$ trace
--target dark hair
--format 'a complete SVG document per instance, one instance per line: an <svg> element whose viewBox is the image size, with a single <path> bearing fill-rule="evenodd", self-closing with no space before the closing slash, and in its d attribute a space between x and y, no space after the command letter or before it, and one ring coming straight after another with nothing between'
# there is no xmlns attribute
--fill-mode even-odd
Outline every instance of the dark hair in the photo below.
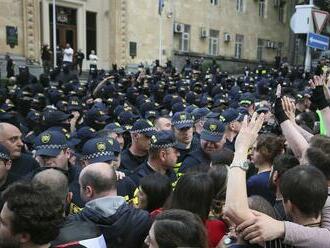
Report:
<svg viewBox="0 0 330 248"><path fill-rule="evenodd" d="M287 154L281 154L277 156L276 156L273 163L273 172L276 171L277 171L279 177L288 170L298 165L299 165L299 160L295 157L291 155Z"/></svg>
<svg viewBox="0 0 330 248"><path fill-rule="evenodd" d="M262 155L263 159L272 164L274 159L277 155L281 154L284 148L284 144L285 140L281 137L279 137L273 134L260 134L257 140L256 150Z"/></svg>
<svg viewBox="0 0 330 248"><path fill-rule="evenodd" d="M310 146L306 151L306 156L309 164L314 166L323 172L327 180L330 180L330 139L329 137L321 136L314 136L311 141Z"/></svg>
<svg viewBox="0 0 330 248"><path fill-rule="evenodd" d="M115 171L113 167L109 166L109 173L111 174L105 175L98 171L92 170L86 170L82 175L80 179L81 183L81 186L84 188L88 185L92 186L96 193L101 193L107 191L116 189L117 184L117 180Z"/></svg>
<svg viewBox="0 0 330 248"><path fill-rule="evenodd" d="M222 207L224 203L226 196L227 183L228 169L227 165L220 165L214 166L214 165L209 169L208 174L213 181L215 195L212 201L211 208L211 212L212 210L213 214L218 216L221 215L222 211Z"/></svg>
<svg viewBox="0 0 330 248"><path fill-rule="evenodd" d="M11 231L15 234L24 232L29 234L32 242L39 245L46 244L55 239L58 235L60 226L65 218L63 218L64 208L61 198L51 193L52 192L47 186L38 184L33 184L29 182L20 182L13 184L2 193L2 200L7 203L8 209L13 212L13 217L11 221Z"/></svg>
<svg viewBox="0 0 330 248"><path fill-rule="evenodd" d="M282 195L285 202L289 200L304 214L308 216L318 217L324 205L328 195L328 191L327 182L324 176L321 171L316 168L312 166L297 166L290 169L283 174L280 180L280 191Z"/></svg>
<svg viewBox="0 0 330 248"><path fill-rule="evenodd" d="M170 195L172 191L172 189L170 181L167 176L163 175L159 173L154 173L149 175L148 175L141 179L140 184L141 187L143 191L147 196L147 203L146 210L150 212L154 210L163 206Z"/></svg>
<svg viewBox="0 0 330 248"><path fill-rule="evenodd" d="M206 248L208 247L206 231L202 222L199 217L190 212L183 210L175 209L171 209L173 210L168 210L161 213L156 217L154 224L154 230L155 238L159 248L178 247L193 247Z"/></svg>
<svg viewBox="0 0 330 248"><path fill-rule="evenodd" d="M182 209L190 211L198 215L202 220L206 220L208 217L212 200L214 196L214 188L212 179L205 173L187 173L181 177L178 181L176 186L174 190L171 204L171 209Z"/></svg>
<svg viewBox="0 0 330 248"><path fill-rule="evenodd" d="M253 196L248 197L248 204L250 209L255 210L259 212L263 213L275 219L276 219L276 216L274 208L266 199L261 196L257 195L253 195Z"/></svg>

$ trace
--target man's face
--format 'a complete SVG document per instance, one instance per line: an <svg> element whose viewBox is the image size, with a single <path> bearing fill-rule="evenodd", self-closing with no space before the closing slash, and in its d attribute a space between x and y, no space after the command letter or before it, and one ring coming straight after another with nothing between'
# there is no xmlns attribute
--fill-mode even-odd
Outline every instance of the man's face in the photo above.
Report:
<svg viewBox="0 0 330 248"><path fill-rule="evenodd" d="M6 126L2 132L2 136L0 142L0 144L4 145L8 150L10 153L11 158L14 159L19 158L21 155L21 150L24 144L23 143L21 139L22 135L22 134L19 129L14 126L10 125L11 126Z"/></svg>
<svg viewBox="0 0 330 248"><path fill-rule="evenodd" d="M122 134L120 133L111 132L109 136L114 139L117 140L120 145L120 148L123 149L124 147L124 138Z"/></svg>
<svg viewBox="0 0 330 248"><path fill-rule="evenodd" d="M55 167L67 170L68 168L68 156L66 151L65 150L61 150L61 151L56 157L44 156L38 156L41 157L37 160L39 161L41 166L48 167Z"/></svg>
<svg viewBox="0 0 330 248"><path fill-rule="evenodd" d="M174 128L174 133L176 138L178 142L188 145L190 144L193 138L193 128L191 127L189 128L184 128L180 129Z"/></svg>
<svg viewBox="0 0 330 248"><path fill-rule="evenodd" d="M167 118L160 118L156 121L155 126L157 129L157 130L161 131L162 130L171 130L171 121Z"/></svg>
<svg viewBox="0 0 330 248"><path fill-rule="evenodd" d="M178 158L180 155L179 151L176 149L172 147L171 148L167 148L165 151L165 157L166 163L166 167L171 168L175 166Z"/></svg>
<svg viewBox="0 0 330 248"><path fill-rule="evenodd" d="M223 137L220 141L216 142L209 141L202 139L201 140L201 146L204 152L210 155L214 154L214 153L219 151L223 148L225 141Z"/></svg>
<svg viewBox="0 0 330 248"><path fill-rule="evenodd" d="M237 133L239 133L239 132L241 128L241 122L237 121L234 121L230 123L230 127L232 130L233 131Z"/></svg>
<svg viewBox="0 0 330 248"><path fill-rule="evenodd" d="M20 246L20 240L18 235L13 233L12 228L12 222L14 217L14 213L10 210L9 210L7 206L7 202L6 202L3 207L0 216L0 247L5 248L19 248Z"/></svg>
<svg viewBox="0 0 330 248"><path fill-rule="evenodd" d="M140 149L147 152L149 150L150 144L150 137L147 136L143 134L138 134L137 139L137 143Z"/></svg>

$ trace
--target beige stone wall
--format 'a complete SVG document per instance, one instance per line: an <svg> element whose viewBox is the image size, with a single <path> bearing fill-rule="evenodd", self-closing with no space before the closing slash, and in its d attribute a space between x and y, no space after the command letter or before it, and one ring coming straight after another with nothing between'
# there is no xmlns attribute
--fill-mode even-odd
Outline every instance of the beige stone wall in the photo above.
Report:
<svg viewBox="0 0 330 248"><path fill-rule="evenodd" d="M284 46L282 56L287 56L286 52L288 48L289 36L289 27L287 18L285 24L278 22L278 9L274 7L273 1L266 1L266 14L265 18L259 16L258 1L250 0L244 0L244 12L239 14L236 10L236 1L232 0L220 0L218 6L211 5L210 0L166 0L162 19L163 21L163 48L166 54L162 57L165 62L166 58L171 56L173 50L179 50L179 42L180 34L173 34L173 22L188 24L191 26L190 39L190 52L208 54L209 38L200 38L201 27L220 31L219 42L220 55L228 57L234 57L235 43L235 35L238 34L244 35L243 55L243 59L256 60L257 56L257 42L258 38L268 40L275 42L283 42ZM129 1L128 10L128 40L134 41L138 42L138 55L133 61L130 57L128 62L137 63L144 60L151 61L158 57L159 41L159 28L158 1L142 0L138 1ZM276 54L276 49L264 49L263 54L263 59L269 61L273 61ZM230 33L232 40L229 42L224 42L224 33Z"/></svg>
<svg viewBox="0 0 330 248"><path fill-rule="evenodd" d="M160 17L162 21L162 62L165 63L167 59L172 57L174 51L178 51L180 34L173 34L173 26L175 22L191 25L190 40L190 52L208 54L209 38L200 38L200 31L201 27L220 31L219 56L234 57L235 38L236 34L244 35L243 59L255 60L257 56L257 38L285 43L282 56L287 56L289 37L289 18L285 18L287 22L283 24L278 21L278 10L273 5L273 1L267 0L266 18L258 17L258 1L252 0L245 0L244 12L239 14L236 10L236 0L219 0L219 6L212 6L209 0L165 0L165 7L161 18L158 14L158 0L56 0L60 5L77 8L78 24L78 47L86 50L86 35L85 25L86 11L92 11L97 13L97 47L100 66L104 68L110 68L112 63L120 65L144 63L152 63L159 55L160 31ZM51 0L0 0L0 53L3 54L7 52L33 59L40 57L40 46L49 36L49 30L45 33L45 29L48 25L40 22L40 17L44 18L43 23L46 19L42 14L39 3L50 4ZM6 43L5 25L18 26L18 45L12 50ZM268 61L273 61L277 51L273 49L264 49L263 58ZM134 59L129 56L129 41L137 42L137 55ZM224 33L230 33L232 42L224 42ZM90 51L85 51L87 56Z"/></svg>
<svg viewBox="0 0 330 248"><path fill-rule="evenodd" d="M4 54L8 52L15 55L24 56L24 37L23 14L23 5L22 0L1 0L0 3L0 54ZM15 48L10 48L10 46L6 44L6 26L13 26L18 28L18 46L15 46Z"/></svg>

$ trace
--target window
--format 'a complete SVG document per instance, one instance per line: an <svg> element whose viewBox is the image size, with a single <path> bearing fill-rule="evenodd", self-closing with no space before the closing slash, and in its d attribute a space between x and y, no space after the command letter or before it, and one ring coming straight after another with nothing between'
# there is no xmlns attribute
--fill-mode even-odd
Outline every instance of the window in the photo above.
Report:
<svg viewBox="0 0 330 248"><path fill-rule="evenodd" d="M278 11L278 15L279 21L280 23L284 23L285 22L284 18L285 14L284 16L285 8L284 6L279 6Z"/></svg>
<svg viewBox="0 0 330 248"><path fill-rule="evenodd" d="M97 39L96 41L97 33L96 14L97 13L90 12L86 12L86 35L87 39L86 44L86 50L87 54L86 58L88 59L90 53L93 49L97 55Z"/></svg>
<svg viewBox="0 0 330 248"><path fill-rule="evenodd" d="M263 50L265 42L263 39L258 39L257 46L257 59L258 61L262 61L263 54Z"/></svg>
<svg viewBox="0 0 330 248"><path fill-rule="evenodd" d="M185 23L184 28L184 30L181 35L180 44L180 50L186 52L188 52L190 49L190 25L186 25Z"/></svg>
<svg viewBox="0 0 330 248"><path fill-rule="evenodd" d="M239 34L236 34L235 45L235 58L241 59L242 58L243 48L244 36Z"/></svg>
<svg viewBox="0 0 330 248"><path fill-rule="evenodd" d="M209 43L209 55L217 56L219 53L219 31L215 30L210 30Z"/></svg>
<svg viewBox="0 0 330 248"><path fill-rule="evenodd" d="M244 10L244 1L242 0L236 0L236 8L237 12L243 12Z"/></svg>
<svg viewBox="0 0 330 248"><path fill-rule="evenodd" d="M265 0L259 0L259 16L261 17L265 17L265 8L266 8L265 4Z"/></svg>
<svg viewBox="0 0 330 248"><path fill-rule="evenodd" d="M218 5L219 4L219 0L210 0L210 3L213 5Z"/></svg>

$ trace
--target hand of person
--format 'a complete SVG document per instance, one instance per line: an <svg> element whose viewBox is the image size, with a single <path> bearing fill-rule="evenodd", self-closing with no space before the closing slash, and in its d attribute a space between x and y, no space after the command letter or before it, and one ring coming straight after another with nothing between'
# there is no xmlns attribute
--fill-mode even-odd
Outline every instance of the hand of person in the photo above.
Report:
<svg viewBox="0 0 330 248"><path fill-rule="evenodd" d="M281 104L282 102L282 107L287 117L293 122L295 122L295 114L296 108L294 102L288 97L284 96L282 99Z"/></svg>
<svg viewBox="0 0 330 248"><path fill-rule="evenodd" d="M254 213L254 218L245 221L238 226L237 226L236 230L239 234L241 236L246 240L253 244L259 243L272 240L283 237L285 233L285 229L284 222L276 220L265 214L252 210L253 215Z"/></svg>
<svg viewBox="0 0 330 248"><path fill-rule="evenodd" d="M249 148L251 147L256 140L259 132L261 128L264 121L264 115L263 113L259 115L255 112L252 117L250 122L249 123L246 115L242 123L242 126L238 135L235 142L235 153L238 152L247 153Z"/></svg>
<svg viewBox="0 0 330 248"><path fill-rule="evenodd" d="M325 95L324 91L325 77L323 76L315 76L312 78L314 79L309 81L311 88L313 88L313 92L311 98L312 103L316 106L317 109L321 110L329 106L326 98Z"/></svg>
<svg viewBox="0 0 330 248"><path fill-rule="evenodd" d="M119 180L121 180L126 176L125 173L118 171L116 171L117 182Z"/></svg>
<svg viewBox="0 0 330 248"><path fill-rule="evenodd" d="M288 117L285 112L282 106L281 98L281 86L279 83L277 86L276 94L276 98L274 108L274 115L276 119L277 119L280 124L288 119Z"/></svg>

